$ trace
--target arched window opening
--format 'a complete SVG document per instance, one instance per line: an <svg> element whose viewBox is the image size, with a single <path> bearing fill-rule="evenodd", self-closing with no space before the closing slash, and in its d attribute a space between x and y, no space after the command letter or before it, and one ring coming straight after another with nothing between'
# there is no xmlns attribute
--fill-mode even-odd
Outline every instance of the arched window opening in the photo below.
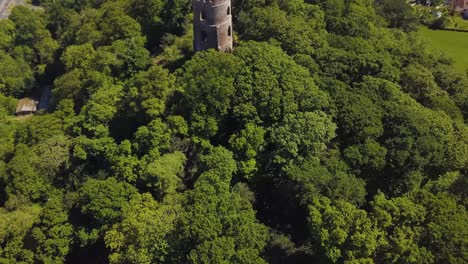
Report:
<svg viewBox="0 0 468 264"><path fill-rule="evenodd" d="M208 36L206 32L205 31L201 31L201 39L203 42L207 42L208 40Z"/></svg>
<svg viewBox="0 0 468 264"><path fill-rule="evenodd" d="M232 31L231 26L229 26L228 31L228 36L232 36Z"/></svg>
<svg viewBox="0 0 468 264"><path fill-rule="evenodd" d="M202 21L206 20L206 14L205 10L202 10L200 16L200 20Z"/></svg>
<svg viewBox="0 0 468 264"><path fill-rule="evenodd" d="M229 5L227 9L227 14L228 16L231 15L231 9Z"/></svg>

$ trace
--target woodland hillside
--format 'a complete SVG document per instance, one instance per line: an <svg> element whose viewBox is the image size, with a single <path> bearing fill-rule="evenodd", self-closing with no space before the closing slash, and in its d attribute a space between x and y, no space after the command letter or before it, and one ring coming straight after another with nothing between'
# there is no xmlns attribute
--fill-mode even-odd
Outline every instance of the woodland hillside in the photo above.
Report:
<svg viewBox="0 0 468 264"><path fill-rule="evenodd" d="M24 6L16 6L8 19L0 20L0 263L193 263L253 263L381 263L468 264L468 75L454 68L452 58L433 52L418 32L418 18L403 0L232 0L235 45L232 52L193 52L191 0L40 0L41 9L34 11ZM18 99L36 94L44 87L52 87L49 107L32 116L18 117L14 115Z"/></svg>

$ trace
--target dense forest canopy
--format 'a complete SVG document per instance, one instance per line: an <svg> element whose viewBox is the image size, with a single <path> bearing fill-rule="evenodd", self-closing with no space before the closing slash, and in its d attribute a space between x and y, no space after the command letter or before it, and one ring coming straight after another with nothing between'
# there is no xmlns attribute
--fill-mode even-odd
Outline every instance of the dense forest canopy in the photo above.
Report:
<svg viewBox="0 0 468 264"><path fill-rule="evenodd" d="M193 53L191 0L39 0L42 9L33 11L24 6L15 6L9 19L0 20L0 263L426 263L468 263L468 75L454 70L451 58L431 51L417 33L417 18L403 0L232 0L236 48L230 53L210 51ZM30 95L49 85L53 91L49 109L29 117L14 117L17 99Z"/></svg>

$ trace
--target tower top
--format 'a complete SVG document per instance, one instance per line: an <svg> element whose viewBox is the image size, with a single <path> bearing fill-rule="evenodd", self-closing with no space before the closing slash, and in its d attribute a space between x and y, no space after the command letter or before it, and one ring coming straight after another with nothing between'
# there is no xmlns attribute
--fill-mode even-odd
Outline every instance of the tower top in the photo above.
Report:
<svg viewBox="0 0 468 264"><path fill-rule="evenodd" d="M193 26L194 30L194 51L200 51L213 48L219 51L228 51L232 50L233 44L232 18L231 9L231 0L192 0L194 16Z"/></svg>
<svg viewBox="0 0 468 264"><path fill-rule="evenodd" d="M204 2L206 2L204 3L210 5L214 5L223 4L225 2L231 2L228 0L199 0L197 1Z"/></svg>

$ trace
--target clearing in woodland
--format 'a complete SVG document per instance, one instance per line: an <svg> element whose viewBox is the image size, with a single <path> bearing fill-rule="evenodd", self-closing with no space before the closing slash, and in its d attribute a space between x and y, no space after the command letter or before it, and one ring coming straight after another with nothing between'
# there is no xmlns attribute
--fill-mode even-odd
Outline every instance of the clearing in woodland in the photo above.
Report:
<svg viewBox="0 0 468 264"><path fill-rule="evenodd" d="M456 69L463 72L468 70L468 32L463 32L440 30L432 30L428 28L424 27L420 27L420 32L422 36L426 38L430 47L435 50L444 52L445 53L454 60Z"/></svg>

